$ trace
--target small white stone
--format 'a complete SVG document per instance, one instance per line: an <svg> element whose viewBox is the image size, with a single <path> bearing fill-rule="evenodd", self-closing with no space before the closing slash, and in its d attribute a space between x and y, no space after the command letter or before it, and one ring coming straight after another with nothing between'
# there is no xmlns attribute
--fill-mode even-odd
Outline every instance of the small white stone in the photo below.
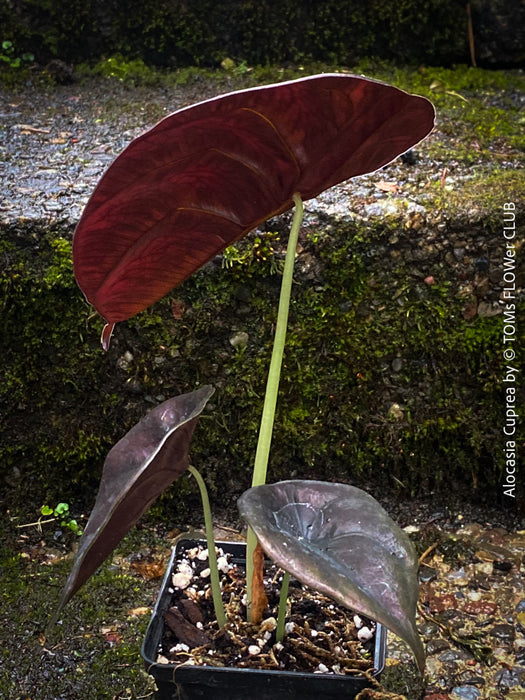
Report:
<svg viewBox="0 0 525 700"><path fill-rule="evenodd" d="M192 567L190 565L187 561L183 561L178 564L177 569L178 572L187 574L192 575L193 573Z"/></svg>
<svg viewBox="0 0 525 700"><path fill-rule="evenodd" d="M200 578L208 578L210 575L210 568L205 568L207 569L203 569L200 573Z"/></svg>
<svg viewBox="0 0 525 700"><path fill-rule="evenodd" d="M328 668L325 664L321 663L320 663L318 667L318 672L323 673L328 673Z"/></svg>
<svg viewBox="0 0 525 700"><path fill-rule="evenodd" d="M311 629L310 632L311 637L315 638L316 637L318 636L318 631L314 629Z"/></svg>
<svg viewBox="0 0 525 700"><path fill-rule="evenodd" d="M274 617L270 617L264 620L263 620L260 626L260 632L261 634L269 631L270 632L277 628L277 622L275 618Z"/></svg>
<svg viewBox="0 0 525 700"><path fill-rule="evenodd" d="M200 561L206 561L208 558L208 549L204 549L197 554L197 559Z"/></svg>
<svg viewBox="0 0 525 700"><path fill-rule="evenodd" d="M198 620L195 624L196 628L201 629L203 629L203 623L199 621Z"/></svg>
<svg viewBox="0 0 525 700"><path fill-rule="evenodd" d="M353 620L354 624L357 629L361 628L363 625L363 623L359 615L354 615Z"/></svg>
<svg viewBox="0 0 525 700"><path fill-rule="evenodd" d="M295 623L293 622L289 622L285 624L285 633L288 634L292 633L294 631L295 627Z"/></svg>
<svg viewBox="0 0 525 700"><path fill-rule="evenodd" d="M419 532L420 527L413 525L409 525L403 528L404 532L408 534L413 533L415 533Z"/></svg>
<svg viewBox="0 0 525 700"><path fill-rule="evenodd" d="M491 562L482 562L475 564L474 569L479 573L490 575L493 573L493 563Z"/></svg>
<svg viewBox="0 0 525 700"><path fill-rule="evenodd" d="M245 332L241 331L233 334L230 338L229 341L232 347L237 348L237 347L242 348L246 347L249 341L249 335Z"/></svg>
<svg viewBox="0 0 525 700"><path fill-rule="evenodd" d="M250 645L248 648L248 652L250 656L254 656L259 654L261 650L259 646L255 645Z"/></svg>
<svg viewBox="0 0 525 700"><path fill-rule="evenodd" d="M218 569L223 573L227 573L229 571L233 568L231 564L230 564L225 556L220 556L217 560Z"/></svg>
<svg viewBox="0 0 525 700"><path fill-rule="evenodd" d="M367 641L372 638L373 634L373 633L369 628L365 626L358 630L357 636L360 641L363 642Z"/></svg>
<svg viewBox="0 0 525 700"><path fill-rule="evenodd" d="M189 575L185 572L178 572L172 575L172 585L176 588L183 590L188 587L194 575L190 574Z"/></svg>

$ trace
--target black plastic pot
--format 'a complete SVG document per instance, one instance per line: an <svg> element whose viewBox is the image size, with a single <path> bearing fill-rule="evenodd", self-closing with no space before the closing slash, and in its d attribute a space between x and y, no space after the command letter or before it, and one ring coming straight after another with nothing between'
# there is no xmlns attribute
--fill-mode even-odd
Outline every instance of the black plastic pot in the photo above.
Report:
<svg viewBox="0 0 525 700"><path fill-rule="evenodd" d="M164 631L163 615L169 606L171 598L170 588L173 565L180 552L200 544L206 546L205 542L190 540L180 540L173 552L141 651L147 670L154 678L158 689L155 698L160 700L336 700L353 698L364 688L371 685L363 675L352 676L333 675L271 670L261 670L241 668L163 664L156 662L159 645ZM386 628L377 623L374 653L374 670L371 675L378 679L384 667L386 652ZM223 551L231 554L233 563L245 565L246 547L244 543L217 542Z"/></svg>

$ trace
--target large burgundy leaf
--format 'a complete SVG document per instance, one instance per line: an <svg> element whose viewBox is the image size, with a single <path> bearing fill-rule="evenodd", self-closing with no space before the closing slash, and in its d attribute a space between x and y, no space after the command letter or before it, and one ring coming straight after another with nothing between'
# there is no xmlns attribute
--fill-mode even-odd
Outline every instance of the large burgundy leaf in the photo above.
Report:
<svg viewBox="0 0 525 700"><path fill-rule="evenodd" d="M295 192L305 200L348 178L378 169L425 137L433 127L434 111L430 102L391 86L359 77L337 74L327 74L231 93L177 111L132 142L104 174L86 207L75 234L73 249L76 278L87 299L111 325L130 317L156 301L226 247L261 222L292 207Z"/></svg>
<svg viewBox="0 0 525 700"><path fill-rule="evenodd" d="M214 389L208 385L196 391L167 400L154 408L121 439L109 452L104 465L100 486L95 505L81 539L73 568L64 588L59 606L59 611L103 562L151 504L165 489L187 469L189 462L188 452L190 441L198 418Z"/></svg>
<svg viewBox="0 0 525 700"><path fill-rule="evenodd" d="M418 595L417 569L418 561L409 538L391 519L378 502L366 492L349 485L314 481L292 480L251 488L242 495L238 502L240 513L254 531L262 547L271 559L302 582L331 597L339 603L382 623L410 645L422 671L425 664L424 650L416 629L415 614Z"/></svg>

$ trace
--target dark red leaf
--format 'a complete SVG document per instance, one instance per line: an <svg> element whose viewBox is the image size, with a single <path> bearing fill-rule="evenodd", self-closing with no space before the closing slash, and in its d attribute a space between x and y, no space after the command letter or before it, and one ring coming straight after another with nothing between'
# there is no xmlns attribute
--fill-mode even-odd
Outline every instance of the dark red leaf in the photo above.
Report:
<svg viewBox="0 0 525 700"><path fill-rule="evenodd" d="M64 588L59 606L59 611L96 570L154 501L165 489L187 469L189 444L198 418L214 389L208 385L197 390L168 400L155 407L112 448L105 461L101 482L95 505L83 534L73 568Z"/></svg>
<svg viewBox="0 0 525 700"><path fill-rule="evenodd" d="M433 127L434 111L430 102L387 85L359 77L337 74L327 74L284 83L236 92L205 101L172 114L130 144L105 173L90 200L76 230L73 249L76 278L87 299L111 325L105 332L105 344L109 342L112 324L132 316L159 299L230 244L267 219L292 207L295 192L305 201L340 181L380 168L424 138Z"/></svg>

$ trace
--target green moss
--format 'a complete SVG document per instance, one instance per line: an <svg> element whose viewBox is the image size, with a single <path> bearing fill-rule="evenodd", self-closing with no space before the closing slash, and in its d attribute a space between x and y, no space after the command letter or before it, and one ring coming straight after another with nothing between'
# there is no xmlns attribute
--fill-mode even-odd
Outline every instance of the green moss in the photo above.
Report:
<svg viewBox="0 0 525 700"><path fill-rule="evenodd" d="M104 442L103 417L106 404L111 411L111 401L106 402L103 390L96 400L100 414L94 423L89 408L89 387L94 380L98 386L104 359L95 353L98 321L91 317L89 308L82 299L73 277L70 240L51 232L35 241L29 236L17 236L15 232L5 231L2 253L4 264L0 279L2 294L2 320L4 331L0 345L3 358L0 387L0 402L4 415L8 416L4 424L6 438L0 449L6 469L4 476L20 486L23 498L26 470L30 472L40 488L65 487L67 496L68 484L93 479L89 472L94 461L98 463L109 442ZM60 485L53 483L56 476L52 471L46 473L45 465L60 464L63 477Z"/></svg>
<svg viewBox="0 0 525 700"><path fill-rule="evenodd" d="M71 565L69 558L47 563L46 554L56 557L57 551L42 541L46 534L38 534L35 530L25 529L23 540L13 528L13 523L4 518L2 528L2 546L0 550L0 568L2 572L2 590L0 594L0 610L4 622L1 635L0 696L17 700L38 695L38 697L143 697L153 692L153 682L144 671L139 651L149 616L132 614L133 609L152 605L159 586L158 582L145 582L138 576L127 573L123 563L109 563L84 587L78 597L67 606L58 625L48 629L49 620ZM146 537L135 532L132 539L135 550L149 542L151 533ZM117 551L117 562L131 545L127 539Z"/></svg>
<svg viewBox="0 0 525 700"><path fill-rule="evenodd" d="M453 68L427 67L402 68L393 64L375 60L366 59L360 61L353 70L358 73L392 83L405 90L428 97L435 104L437 115L436 127L446 138L430 139L428 153L432 158L442 160L448 167L456 161L471 163L479 159L480 155L507 161L521 161L525 147L521 101L515 97L525 91L525 79L519 71L493 71L460 65Z"/></svg>
<svg viewBox="0 0 525 700"><path fill-rule="evenodd" d="M423 695L425 688L425 678L418 672L415 663L411 662L405 663L397 662L386 667L385 671L381 674L381 685L386 691L400 695L408 700L419 700Z"/></svg>
<svg viewBox="0 0 525 700"><path fill-rule="evenodd" d="M398 252L418 248L419 234L390 219L365 226L354 223L318 226L304 239L302 255L317 261L315 277L298 261L270 471L272 480L296 475L369 482L421 495L450 486L451 480L469 490L493 489L498 480L502 394L502 317L463 319L464 300L456 278L440 261L431 262L438 284L414 280L411 258ZM194 462L203 469L215 501L225 490L235 495L247 485L254 454L276 310L284 234L273 231L251 235L226 254L223 265L209 266L182 285L173 295L119 327L107 356L98 347L100 324L82 300L72 278L68 242L52 233L40 243L38 255L5 239L4 309L3 370L0 401L7 409L6 440L1 449L8 485L25 499L29 483L39 505L57 498L73 502L94 489L106 451L154 402L210 382L218 389L196 432L193 450ZM173 521L190 516L193 489L182 481L174 487L178 512ZM229 339L240 330L248 335L247 347L234 349ZM472 182L471 202L491 186ZM134 358L124 369L119 360L127 350ZM30 442L25 439L21 426L32 426ZM447 193L450 214L456 205L453 195Z"/></svg>

